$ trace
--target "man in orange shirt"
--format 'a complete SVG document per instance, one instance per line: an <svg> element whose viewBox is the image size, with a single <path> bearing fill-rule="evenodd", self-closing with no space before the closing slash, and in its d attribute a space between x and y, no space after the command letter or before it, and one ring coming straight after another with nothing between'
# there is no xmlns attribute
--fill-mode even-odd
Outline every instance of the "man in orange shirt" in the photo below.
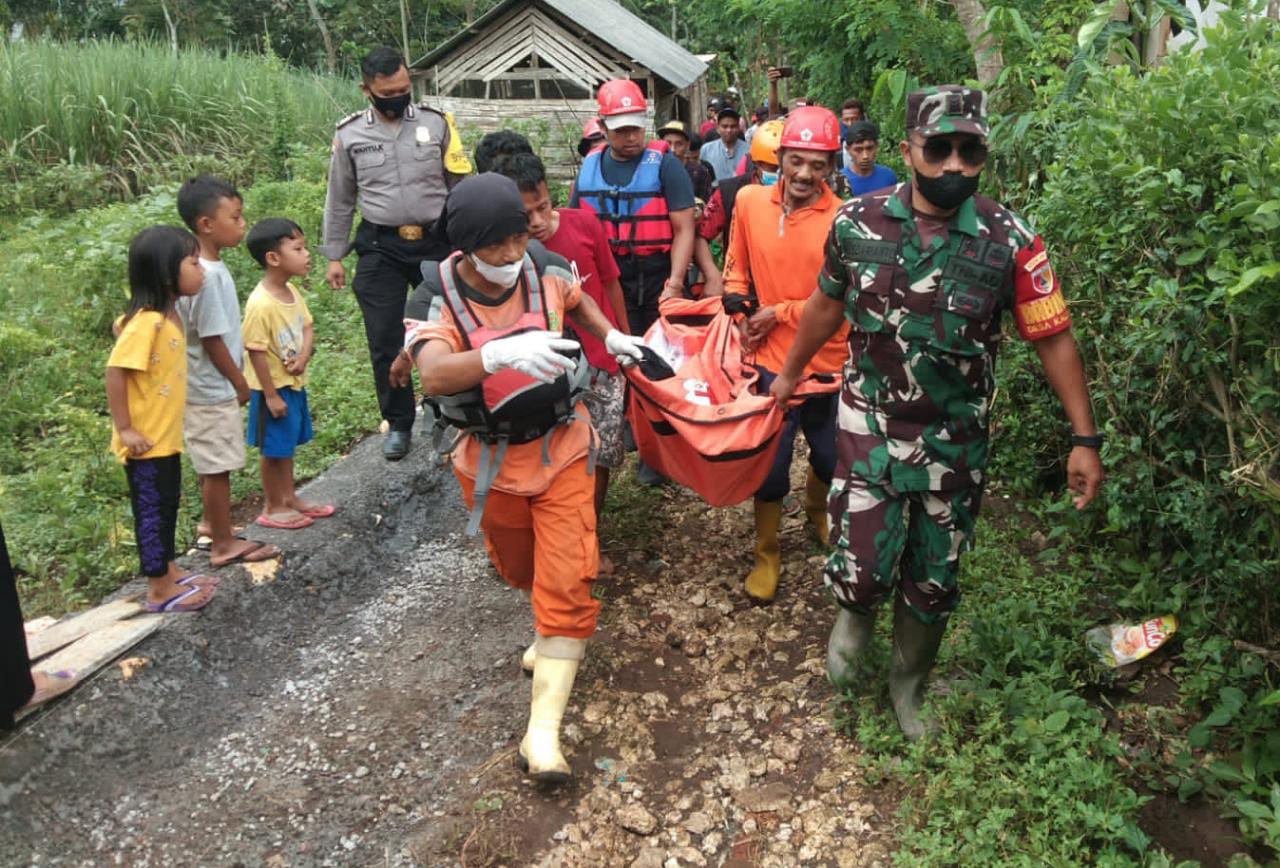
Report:
<svg viewBox="0 0 1280 868"><path fill-rule="evenodd" d="M568 357L579 353L579 343L560 336L567 317L579 331L602 339L605 350L623 364L638 360L643 339L621 334L582 289L568 262L530 240L525 206L514 180L486 172L463 180L448 194L443 225L454 253L443 262L423 263L423 280L405 308L406 352L419 371L424 392L434 400L445 422L462 432L453 450L453 466L472 516L469 532L480 526L493 565L506 582L530 593L536 632L530 719L518 753L519 764L539 783L564 783L571 775L559 747L559 727L588 638L594 633L600 604L590 593L599 565L592 460L597 439L580 396L588 381L586 364Z"/></svg>
<svg viewBox="0 0 1280 868"><path fill-rule="evenodd" d="M744 320L745 344L761 374L763 388L768 389L785 362L795 336L804 305L814 291L823 260L823 246L840 203L825 181L840 149L839 122L833 113L821 107L803 107L791 113L782 130L776 158L781 177L775 186L745 186L737 195L726 255L724 279L725 293L755 298L755 312ZM804 373L829 384L830 390L811 395L789 411L773 468L755 497L755 565L744 583L747 594L756 602L767 603L774 598L780 577L781 557L778 535L782 514L782 502L790 487L790 468L796 431L802 430L811 450L804 504L810 532L824 546L828 544L827 495L836 461L836 392L847 353L846 330L839 331L815 355Z"/></svg>

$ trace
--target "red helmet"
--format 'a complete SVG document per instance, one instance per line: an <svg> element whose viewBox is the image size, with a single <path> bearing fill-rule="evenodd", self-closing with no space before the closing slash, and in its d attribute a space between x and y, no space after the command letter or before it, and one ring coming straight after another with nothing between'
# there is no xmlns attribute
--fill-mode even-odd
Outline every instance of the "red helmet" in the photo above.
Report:
<svg viewBox="0 0 1280 868"><path fill-rule="evenodd" d="M606 128L615 129L628 126L645 126L647 122L647 102L637 83L628 79L616 79L605 82L598 91L597 98L600 115Z"/></svg>
<svg viewBox="0 0 1280 868"><path fill-rule="evenodd" d="M595 137L604 135L604 131L598 118L593 117L587 120L583 127L581 139L591 139Z"/></svg>
<svg viewBox="0 0 1280 868"><path fill-rule="evenodd" d="M833 112L820 106L803 106L790 112L785 121L778 147L782 149L789 148L820 151L839 151L841 146L839 120Z"/></svg>

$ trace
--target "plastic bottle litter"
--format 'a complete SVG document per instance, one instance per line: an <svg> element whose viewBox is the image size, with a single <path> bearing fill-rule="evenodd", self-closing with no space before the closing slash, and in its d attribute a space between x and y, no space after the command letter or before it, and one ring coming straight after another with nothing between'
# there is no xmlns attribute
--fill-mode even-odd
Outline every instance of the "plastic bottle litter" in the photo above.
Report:
<svg viewBox="0 0 1280 868"><path fill-rule="evenodd" d="M1092 628L1086 634L1086 643L1107 666L1114 668L1126 665L1149 655L1162 645L1176 632L1178 625L1177 618L1171 614L1148 620L1136 625L1115 623Z"/></svg>

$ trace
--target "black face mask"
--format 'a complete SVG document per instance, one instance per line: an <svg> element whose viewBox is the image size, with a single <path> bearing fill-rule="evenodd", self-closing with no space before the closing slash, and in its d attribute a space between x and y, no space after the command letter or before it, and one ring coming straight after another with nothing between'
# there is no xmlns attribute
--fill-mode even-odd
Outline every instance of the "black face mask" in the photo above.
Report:
<svg viewBox="0 0 1280 868"><path fill-rule="evenodd" d="M927 201L942 210L953 210L977 192L980 176L967 177L961 172L944 172L941 176L934 178L926 177L919 173L914 173L913 180L916 188Z"/></svg>
<svg viewBox="0 0 1280 868"><path fill-rule="evenodd" d="M392 119L397 119L401 117L411 102L411 94L407 93L392 97L380 97L371 94L370 99L373 105L379 112Z"/></svg>

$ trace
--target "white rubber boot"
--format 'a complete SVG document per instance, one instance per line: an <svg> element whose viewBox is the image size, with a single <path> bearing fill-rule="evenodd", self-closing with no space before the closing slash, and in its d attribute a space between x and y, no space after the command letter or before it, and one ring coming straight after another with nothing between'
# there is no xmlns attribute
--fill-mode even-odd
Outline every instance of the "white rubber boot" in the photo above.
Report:
<svg viewBox="0 0 1280 868"><path fill-rule="evenodd" d="M529 724L518 751L518 763L528 776L539 783L558 784L568 781L572 772L560 749L560 724L569 699L580 662L585 653L586 640L539 636L536 642L536 658L534 667Z"/></svg>

